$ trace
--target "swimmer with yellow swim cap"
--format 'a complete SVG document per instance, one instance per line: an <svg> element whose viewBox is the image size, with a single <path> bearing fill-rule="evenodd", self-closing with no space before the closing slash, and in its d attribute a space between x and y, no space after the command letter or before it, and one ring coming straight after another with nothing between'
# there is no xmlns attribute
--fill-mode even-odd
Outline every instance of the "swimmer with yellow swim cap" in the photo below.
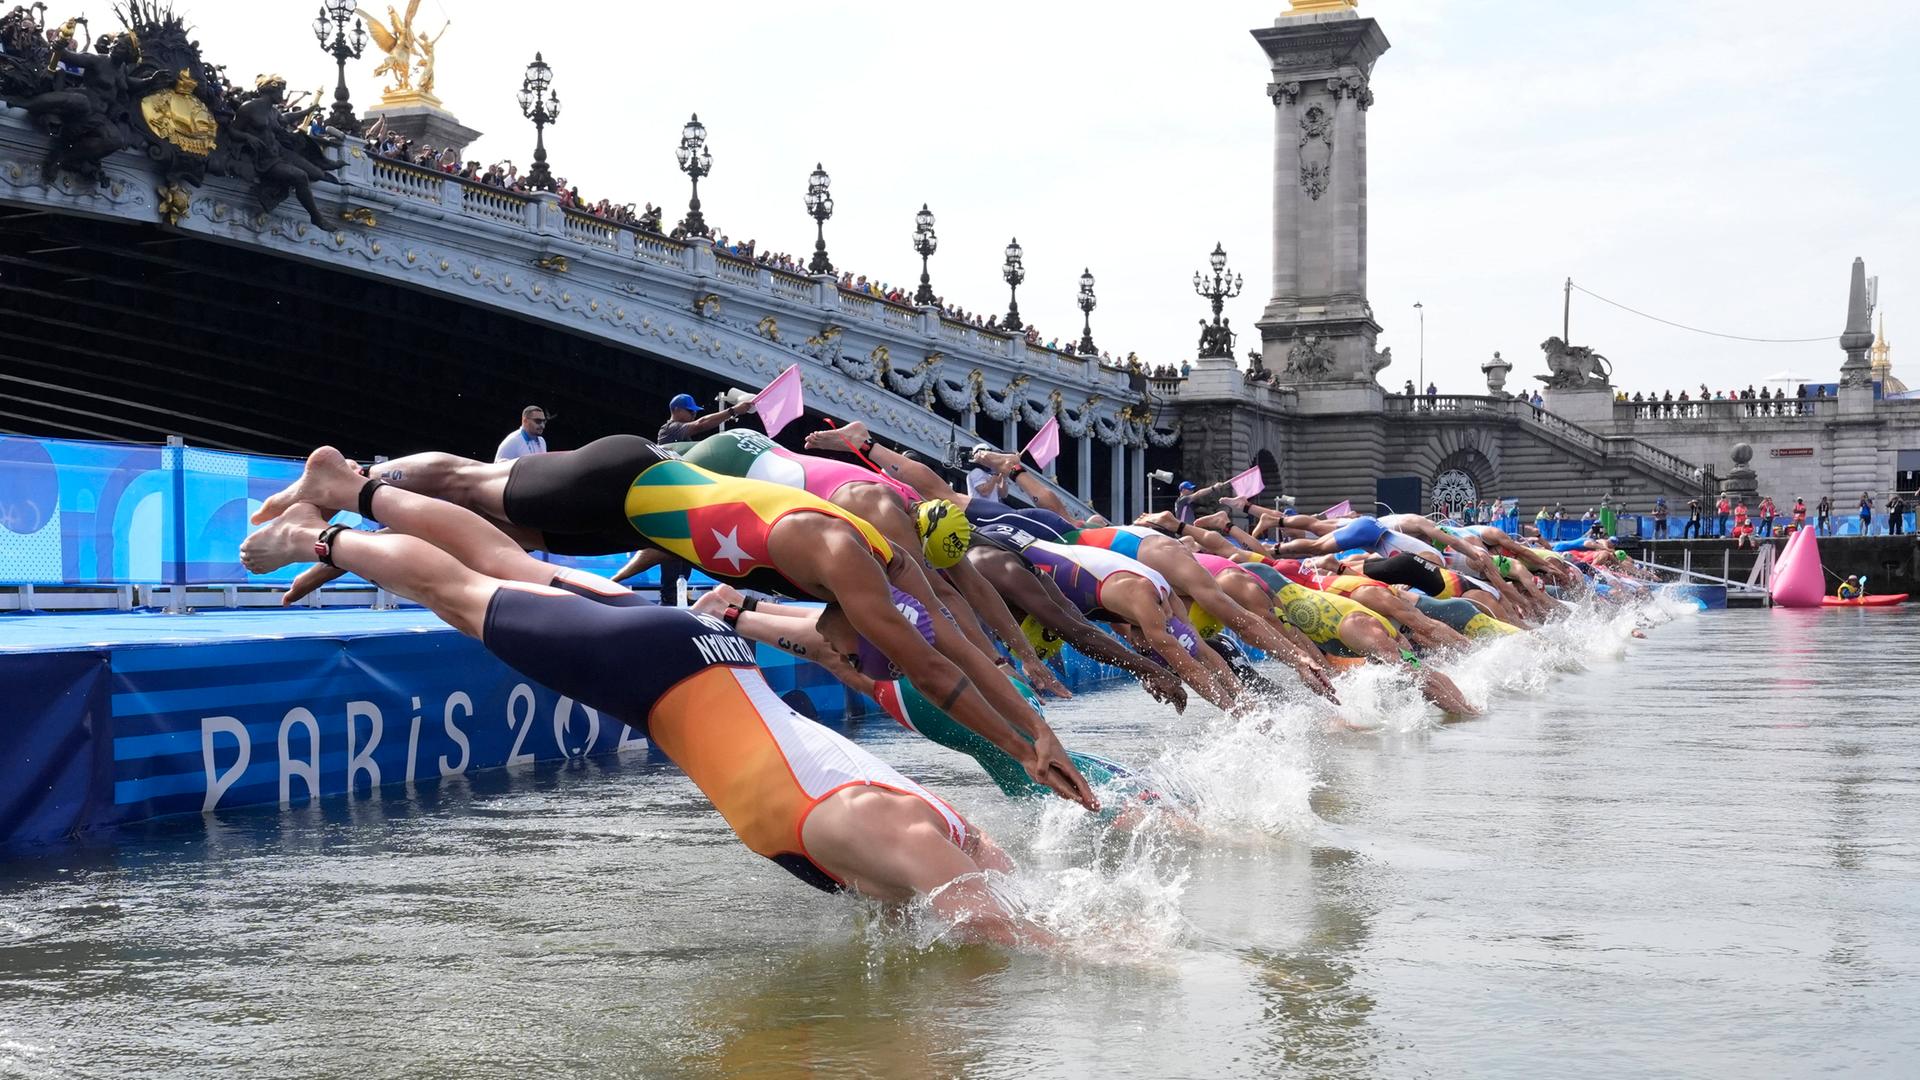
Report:
<svg viewBox="0 0 1920 1080"><path fill-rule="evenodd" d="M965 564L963 557L971 542L971 523L949 500L924 499L912 488L885 473L839 459L787 450L759 431L733 428L694 443L678 444L686 461L723 475L762 480L805 490L871 524L897 548L922 551L929 576L936 597L952 613L961 633L985 656L997 654L982 623L1007 646L1036 691L1063 699L1073 695L1029 648L1003 598ZM859 452L862 446L844 441L831 448Z"/></svg>

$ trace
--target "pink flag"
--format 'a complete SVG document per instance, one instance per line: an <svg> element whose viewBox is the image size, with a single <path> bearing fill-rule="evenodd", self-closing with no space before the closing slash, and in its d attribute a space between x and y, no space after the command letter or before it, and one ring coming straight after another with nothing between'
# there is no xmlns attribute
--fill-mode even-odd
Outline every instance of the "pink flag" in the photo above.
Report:
<svg viewBox="0 0 1920 1080"><path fill-rule="evenodd" d="M1318 516L1323 519L1330 519L1353 515L1353 510L1350 500L1343 500L1342 502L1328 508Z"/></svg>
<svg viewBox="0 0 1920 1080"><path fill-rule="evenodd" d="M1229 484L1235 496L1242 498L1252 498L1258 496L1266 486L1259 469L1256 465L1231 478Z"/></svg>
<svg viewBox="0 0 1920 1080"><path fill-rule="evenodd" d="M1049 468L1059 454L1059 430L1057 418L1050 418L1023 450L1043 470Z"/></svg>
<svg viewBox="0 0 1920 1080"><path fill-rule="evenodd" d="M755 410L760 417L768 436L775 436L789 423L804 413L802 380L798 364L793 364L780 373L757 395Z"/></svg>

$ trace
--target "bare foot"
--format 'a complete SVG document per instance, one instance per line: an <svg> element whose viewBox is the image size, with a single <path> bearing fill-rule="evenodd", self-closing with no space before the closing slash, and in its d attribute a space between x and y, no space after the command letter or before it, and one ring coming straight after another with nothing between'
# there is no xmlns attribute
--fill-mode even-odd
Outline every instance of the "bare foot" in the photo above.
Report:
<svg viewBox="0 0 1920 1080"><path fill-rule="evenodd" d="M301 502L291 505L284 514L265 527L249 535L240 546L240 562L252 573L267 573L294 563L314 561L313 545L327 522L320 510L308 503Z"/></svg>
<svg viewBox="0 0 1920 1080"><path fill-rule="evenodd" d="M1230 525L1228 514L1225 510L1195 518L1193 525L1197 528L1222 532Z"/></svg>
<svg viewBox="0 0 1920 1080"><path fill-rule="evenodd" d="M364 481L354 466L335 447L323 446L312 452L307 459L302 475L293 484L270 497L250 516L250 523L258 525L281 517L294 503L307 503L319 507L335 507L351 505Z"/></svg>
<svg viewBox="0 0 1920 1080"><path fill-rule="evenodd" d="M870 435L864 422L856 421L840 427L810 432L805 439L805 449L847 452L852 448L864 446Z"/></svg>

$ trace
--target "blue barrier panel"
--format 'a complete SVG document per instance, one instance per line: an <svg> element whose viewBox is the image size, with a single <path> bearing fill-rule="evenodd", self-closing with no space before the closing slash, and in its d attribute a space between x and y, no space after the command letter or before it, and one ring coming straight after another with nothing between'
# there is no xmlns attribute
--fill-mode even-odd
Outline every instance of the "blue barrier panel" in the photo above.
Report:
<svg viewBox="0 0 1920 1080"><path fill-rule="evenodd" d="M95 793L105 789L111 777L111 721L107 711L107 668L103 654L88 652L0 655L0 686L5 688L9 735L7 753L0 757L0 841L24 840L34 842L57 840L86 828L99 809Z"/></svg>
<svg viewBox="0 0 1920 1080"><path fill-rule="evenodd" d="M266 575L248 573L238 562L238 547L251 528L247 519L267 497L291 483L301 472L300 460L195 448L0 436L0 584L68 585L183 584L287 585L304 567L297 564ZM609 577L624 566L631 552L590 558L554 557L553 561ZM334 519L355 527L367 526L358 515L347 510ZM692 584L710 588L712 580L696 573ZM657 586L658 571L649 571L640 581ZM352 575L340 579L344 584L365 584Z"/></svg>
<svg viewBox="0 0 1920 1080"><path fill-rule="evenodd" d="M0 437L0 556L0 582L42 584L157 584L166 582L173 549L171 479L164 468L160 447Z"/></svg>
<svg viewBox="0 0 1920 1080"><path fill-rule="evenodd" d="M633 729L516 674L472 640L419 610L222 612L184 617L151 614L0 617L0 685L8 694L13 738L0 762L0 847L33 846L87 831L164 815L256 804L285 804L510 765L648 748ZM849 693L823 669L762 645L756 656L772 688L797 709L831 725L878 711ZM1075 691L1120 673L1067 651L1063 669Z"/></svg>

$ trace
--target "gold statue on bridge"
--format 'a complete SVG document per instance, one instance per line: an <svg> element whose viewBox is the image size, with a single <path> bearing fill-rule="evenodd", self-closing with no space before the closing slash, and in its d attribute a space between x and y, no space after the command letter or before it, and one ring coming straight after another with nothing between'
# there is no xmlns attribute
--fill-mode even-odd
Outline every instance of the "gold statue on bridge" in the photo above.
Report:
<svg viewBox="0 0 1920 1080"><path fill-rule="evenodd" d="M374 71L375 77L391 73L394 85L383 88L383 102L399 103L411 100L438 104L433 92L435 83L435 47L450 25L450 20L436 34L429 36L416 31L413 25L421 0L409 0L404 18L389 4L385 21L360 8L355 8L385 57Z"/></svg>

